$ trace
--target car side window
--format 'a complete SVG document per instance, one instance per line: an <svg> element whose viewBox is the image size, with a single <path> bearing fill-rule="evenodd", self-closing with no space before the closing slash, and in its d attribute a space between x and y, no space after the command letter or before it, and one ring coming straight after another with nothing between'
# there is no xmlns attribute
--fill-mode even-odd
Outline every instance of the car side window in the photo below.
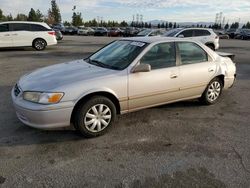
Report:
<svg viewBox="0 0 250 188"><path fill-rule="evenodd" d="M176 45L178 45L179 52L181 60L181 64L184 65L198 63L207 62L208 60L208 55L201 47L194 43L190 42L180 42Z"/></svg>
<svg viewBox="0 0 250 188"><path fill-rule="evenodd" d="M10 24L12 29L10 30L15 31L29 31L30 29L30 25L29 24L19 23L14 23Z"/></svg>
<svg viewBox="0 0 250 188"><path fill-rule="evenodd" d="M30 30L33 31L50 31L50 29L44 27L44 26L36 24L31 24L30 26Z"/></svg>
<svg viewBox="0 0 250 188"><path fill-rule="evenodd" d="M192 37L193 35L193 30L188 29L190 30L186 30L182 31L179 35L178 33L178 36L182 35L186 38L187 37Z"/></svg>
<svg viewBox="0 0 250 188"><path fill-rule="evenodd" d="M140 63L147 64L151 65L151 69L158 69L163 68L176 66L176 55L175 44L173 43L159 43L161 44L157 44L154 46L141 58Z"/></svg>
<svg viewBox="0 0 250 188"><path fill-rule="evenodd" d="M1 24L0 27L0 32L8 32L9 30L9 25L7 24Z"/></svg>
<svg viewBox="0 0 250 188"><path fill-rule="evenodd" d="M208 36L212 34L208 31L206 30L205 30L194 30L194 36Z"/></svg>

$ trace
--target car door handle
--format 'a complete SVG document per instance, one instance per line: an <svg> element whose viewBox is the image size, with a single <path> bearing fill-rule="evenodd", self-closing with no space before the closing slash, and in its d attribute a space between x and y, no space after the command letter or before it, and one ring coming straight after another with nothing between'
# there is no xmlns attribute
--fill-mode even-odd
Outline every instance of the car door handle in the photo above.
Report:
<svg viewBox="0 0 250 188"><path fill-rule="evenodd" d="M10 34L6 34L3 36L10 36Z"/></svg>
<svg viewBox="0 0 250 188"><path fill-rule="evenodd" d="M209 68L208 71L209 72L214 72L214 69L213 68Z"/></svg>
<svg viewBox="0 0 250 188"><path fill-rule="evenodd" d="M176 74L174 74L169 77L172 79L174 79L178 77Z"/></svg>
<svg viewBox="0 0 250 188"><path fill-rule="evenodd" d="M19 34L12 34L12 36L17 36Z"/></svg>

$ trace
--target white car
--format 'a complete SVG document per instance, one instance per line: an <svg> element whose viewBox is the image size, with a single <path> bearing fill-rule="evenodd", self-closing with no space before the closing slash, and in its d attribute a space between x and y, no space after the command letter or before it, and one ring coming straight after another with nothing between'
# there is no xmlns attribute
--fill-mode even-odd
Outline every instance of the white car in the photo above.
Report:
<svg viewBox="0 0 250 188"><path fill-rule="evenodd" d="M53 45L57 44L56 36L54 31L45 23L39 22L25 22L15 21L12 21L8 22L4 22L0 23L0 48L13 47L27 47L31 46L37 50L43 50L47 47L45 46Z"/></svg>
<svg viewBox="0 0 250 188"><path fill-rule="evenodd" d="M101 135L106 132L114 120L117 114L122 114L131 112L146 108L179 101L198 98L205 104L213 104L217 102L223 89L227 89L233 86L236 74L236 67L232 60L228 57L233 54L222 53L218 54L199 42L184 39L161 37L139 37L135 38L126 38L115 41L106 46L84 60L82 59L67 63L59 64L40 69L25 75L17 82L12 91L12 98L19 120L30 126L43 129L51 129L70 126L71 124L85 136L90 137Z"/></svg>
<svg viewBox="0 0 250 188"><path fill-rule="evenodd" d="M178 28L169 31L164 34L164 36L169 37L187 38L192 40L196 40L199 41L207 46L213 50L215 50L219 49L219 37L212 29L200 28Z"/></svg>
<svg viewBox="0 0 250 188"><path fill-rule="evenodd" d="M88 27L81 26L79 27L78 28L78 35L84 35L88 36L89 35L93 35L94 34L94 30L92 28Z"/></svg>

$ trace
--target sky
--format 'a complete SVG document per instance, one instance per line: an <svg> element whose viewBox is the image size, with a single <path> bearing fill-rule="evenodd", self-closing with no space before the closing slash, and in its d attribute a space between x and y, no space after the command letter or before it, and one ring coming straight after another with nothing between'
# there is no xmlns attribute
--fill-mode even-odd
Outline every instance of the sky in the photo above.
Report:
<svg viewBox="0 0 250 188"><path fill-rule="evenodd" d="M63 21L71 21L72 11L73 6L76 6L76 12L81 12L83 17L84 21L99 17L105 20L113 20L120 21L124 20L128 21L132 21L133 15L138 14L143 14L143 21L157 20L162 20L176 22L215 22L215 14L222 11L226 21L230 23L240 20L241 24L250 21L250 0L56 0L57 3L61 11ZM50 0L0 0L0 7L4 12L4 14L11 14L15 16L18 13L24 13L28 14L30 8L39 9L41 10L43 14L47 14L47 11L50 7Z"/></svg>

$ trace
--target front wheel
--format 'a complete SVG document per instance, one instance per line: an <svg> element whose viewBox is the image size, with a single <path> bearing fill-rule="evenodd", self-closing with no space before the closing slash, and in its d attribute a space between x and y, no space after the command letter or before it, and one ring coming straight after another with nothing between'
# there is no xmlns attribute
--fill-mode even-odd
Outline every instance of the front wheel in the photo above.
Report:
<svg viewBox="0 0 250 188"><path fill-rule="evenodd" d="M101 96L96 96L91 98L86 102L79 106L74 117L74 125L77 130L84 136L89 138L99 136L104 134L111 126L116 116L116 108L112 101L105 97Z"/></svg>
<svg viewBox="0 0 250 188"><path fill-rule="evenodd" d="M207 105L211 105L217 102L222 92L223 86L222 81L218 78L214 78L208 85L201 98L200 97L201 102Z"/></svg>
<svg viewBox="0 0 250 188"><path fill-rule="evenodd" d="M40 51L45 49L46 47L46 41L42 39L37 39L33 42L33 46L36 50Z"/></svg>

